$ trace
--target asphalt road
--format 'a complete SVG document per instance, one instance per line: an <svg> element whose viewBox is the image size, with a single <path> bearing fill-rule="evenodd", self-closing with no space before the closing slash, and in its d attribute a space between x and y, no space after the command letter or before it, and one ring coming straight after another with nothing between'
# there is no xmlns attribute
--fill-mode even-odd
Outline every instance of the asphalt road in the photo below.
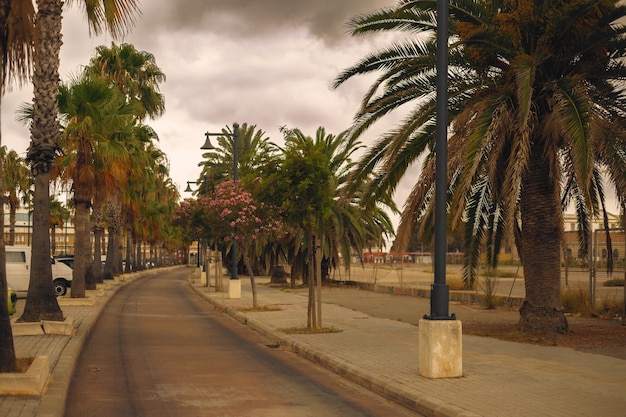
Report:
<svg viewBox="0 0 626 417"><path fill-rule="evenodd" d="M220 312L193 292L185 282L189 271L183 269L139 279L119 290L103 311L83 349L70 387L65 417L194 416L253 416L257 417L306 416L392 416L405 417L417 415L301 358L295 354L275 347L272 342Z"/></svg>

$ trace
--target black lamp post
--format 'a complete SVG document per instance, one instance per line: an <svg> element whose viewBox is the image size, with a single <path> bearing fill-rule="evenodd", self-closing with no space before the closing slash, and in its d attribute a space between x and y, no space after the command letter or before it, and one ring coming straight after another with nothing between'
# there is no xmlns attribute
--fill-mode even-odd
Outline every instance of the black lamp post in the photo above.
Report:
<svg viewBox="0 0 626 417"><path fill-rule="evenodd" d="M197 261L197 266L199 269L200 265L200 240L198 236L197 247L197 253L196 257ZM193 191L190 186L190 184L194 184L198 185L202 183L201 182L191 181L187 181L187 186L184 192L191 192Z"/></svg>
<svg viewBox="0 0 626 417"><path fill-rule="evenodd" d="M206 150L215 149L210 142L210 136L219 136L233 137L233 179L236 183L238 180L238 152L239 130L239 123L233 123L233 133L215 133L205 132L206 140L201 149ZM234 281L238 280L237 257L237 244L235 239L233 239L231 249L231 269L230 280ZM233 284L229 287L232 288Z"/></svg>

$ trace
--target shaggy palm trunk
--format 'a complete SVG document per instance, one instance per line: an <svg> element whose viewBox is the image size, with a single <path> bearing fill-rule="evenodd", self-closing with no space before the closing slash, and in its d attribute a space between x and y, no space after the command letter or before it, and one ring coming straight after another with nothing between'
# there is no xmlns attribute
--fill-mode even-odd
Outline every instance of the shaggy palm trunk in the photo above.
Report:
<svg viewBox="0 0 626 417"><path fill-rule="evenodd" d="M522 228L522 254L526 294L526 299L520 309L520 319L518 326L521 331L539 333L567 332L568 324L564 314L560 299L560 267L561 221L559 198L556 180L549 171L549 166L545 159L541 142L532 147L529 165L523 180L523 186L520 201Z"/></svg>
<svg viewBox="0 0 626 417"><path fill-rule="evenodd" d="M61 45L61 23L63 2L59 0L38 0L35 28L36 35L34 59L33 88L33 116L31 126L31 142L27 152L26 161L30 164L34 179L33 214L33 236L31 270L28 295L23 313L19 321L36 322L43 320L63 320L63 315L56 298L51 280L52 276L51 268L49 222L50 213L49 200L49 191L50 171L57 155L60 126L57 119L58 111L59 73L59 57Z"/></svg>

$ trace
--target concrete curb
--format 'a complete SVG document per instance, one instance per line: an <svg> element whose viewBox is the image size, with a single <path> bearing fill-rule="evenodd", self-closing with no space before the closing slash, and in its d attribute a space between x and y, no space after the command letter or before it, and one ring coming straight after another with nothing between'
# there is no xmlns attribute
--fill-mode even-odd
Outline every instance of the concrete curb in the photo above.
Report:
<svg viewBox="0 0 626 417"><path fill-rule="evenodd" d="M391 386L388 382L383 379L364 373L360 369L349 366L331 355L310 348L289 335L274 329L257 320L248 318L245 314L235 308L228 307L220 301L209 296L190 282L189 286L198 294L214 305L223 309L225 313L242 323L271 339L275 340L282 346L307 359L328 369L388 399L398 403L412 410L425 415L441 417L480 417L479 415L469 411L442 401L425 396L417 396L404 390L400 387Z"/></svg>

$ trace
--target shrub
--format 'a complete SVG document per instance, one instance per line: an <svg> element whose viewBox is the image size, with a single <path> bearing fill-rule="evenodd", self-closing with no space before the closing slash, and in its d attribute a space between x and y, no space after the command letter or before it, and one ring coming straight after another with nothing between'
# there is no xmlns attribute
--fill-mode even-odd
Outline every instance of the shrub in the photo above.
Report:
<svg viewBox="0 0 626 417"><path fill-rule="evenodd" d="M612 279L608 280L603 283L603 286L610 287L615 287L624 286L624 278L618 279L620 278L616 279Z"/></svg>

